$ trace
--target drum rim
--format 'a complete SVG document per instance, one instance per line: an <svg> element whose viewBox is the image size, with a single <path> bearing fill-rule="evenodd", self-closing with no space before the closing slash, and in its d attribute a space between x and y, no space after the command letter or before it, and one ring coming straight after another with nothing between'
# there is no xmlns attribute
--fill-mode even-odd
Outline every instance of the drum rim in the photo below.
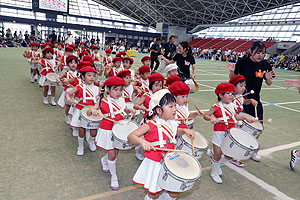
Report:
<svg viewBox="0 0 300 200"><path fill-rule="evenodd" d="M262 133L264 130L264 127L262 123L262 127L263 129L258 129L250 125L250 123L249 123L244 120L242 120L242 125L246 124L244 125L246 126L252 129L252 130L256 130Z"/></svg>
<svg viewBox="0 0 300 200"><path fill-rule="evenodd" d="M88 120L89 121L97 122L101 123L101 119L99 120L92 120L88 119L85 115L84 117L83 110L87 109L89 108L83 108L81 114L81 116Z"/></svg>
<svg viewBox="0 0 300 200"><path fill-rule="evenodd" d="M112 130L112 136L118 141L124 144L127 144L122 141L126 141L124 140L119 139L116 135L115 135L113 130L114 126L118 124L119 123L117 123L113 125ZM129 123L132 123L136 125L138 127L139 127L136 122L132 121ZM121 120L117 122L123 123L121 122L124 121L128 122L128 120L124 119L126 120ZM131 144L128 140L127 138L127 143Z"/></svg>
<svg viewBox="0 0 300 200"><path fill-rule="evenodd" d="M47 73L46 78L51 82L56 82L56 80L53 80L49 79L48 75L49 77L51 74L55 74L58 78L58 74L51 72L49 73Z"/></svg>
<svg viewBox="0 0 300 200"><path fill-rule="evenodd" d="M205 140L207 144L207 147L205 148L201 148L194 146L195 149L198 149L202 151L203 149L203 151L207 151L208 150L209 142L208 141L201 133L197 132L201 135L201 137L202 135ZM190 144L186 141L184 139L181 135L179 138L179 139L189 147L192 148L192 145Z"/></svg>
<svg viewBox="0 0 300 200"><path fill-rule="evenodd" d="M257 141L258 145L258 148L253 149L252 147L252 149L245 146L241 144L231 135L230 130L233 129L240 129L236 127L232 127L229 131L228 135L230 139L231 139L236 142L235 144L240 147L244 149L245 150L249 150L249 149L253 151L257 151L256 152L260 149L260 144L258 140L254 137L253 138ZM245 132L250 135L252 135L246 131L242 130Z"/></svg>
<svg viewBox="0 0 300 200"><path fill-rule="evenodd" d="M187 153L186 154L192 157L197 163L200 169L200 173L196 178L190 179L185 179L176 175L171 171L169 169L165 163L163 159L163 166L166 172L167 173L171 175L171 176L177 180L180 180L186 182L190 182L194 181L199 180L202 175L202 167L199 161L193 156ZM165 156L170 153L173 153L171 152L167 152L169 153L165 154ZM189 180L187 181L184 180Z"/></svg>

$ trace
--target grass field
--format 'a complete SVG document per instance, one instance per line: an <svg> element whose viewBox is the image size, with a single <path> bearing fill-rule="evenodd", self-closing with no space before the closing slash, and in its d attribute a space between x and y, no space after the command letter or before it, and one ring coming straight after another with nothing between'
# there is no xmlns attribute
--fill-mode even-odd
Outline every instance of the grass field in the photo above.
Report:
<svg viewBox="0 0 300 200"><path fill-rule="evenodd" d="M29 68L26 60L21 55L24 49L0 49L0 106L0 159L0 199L76 199L133 200L143 199L145 194L143 189L133 184L131 180L140 163L136 158L133 150L121 151L118 157L117 166L117 172L121 189L115 192L110 189L110 175L102 173L99 161L105 152L98 149L92 154L85 143L85 155L80 157L76 155L77 144L77 138L72 137L70 128L64 122L64 110L57 106L44 105L42 101L42 88L30 83ZM261 149L267 152L259 164L249 160L245 162L244 172L238 173L236 168L223 166L223 184L217 185L210 178L210 164L209 157L205 154L200 160L203 170L201 179L197 182L192 190L182 194L181 199L189 200L194 199L262 199L300 199L300 166L294 173L289 169L290 151L296 147L289 146L269 152L270 148L292 143L299 142L300 96L297 90L283 88L284 79L298 79L299 73L288 71L276 70L277 77L271 87L264 85L261 94L261 99L264 104L265 119L272 118L273 124L265 124L265 130L260 139ZM228 73L223 62L203 60L197 60L197 74L196 79L200 86L200 91L190 95L190 110L194 110L194 104L204 110L209 108L217 100L213 91L216 85L222 82L228 81ZM212 133L212 124L198 117L195 121L194 129L201 133L210 141ZM135 60L134 68L140 67L140 58L144 55L139 55ZM62 92L61 88L57 86L56 101ZM256 179L249 179L248 172Z"/></svg>

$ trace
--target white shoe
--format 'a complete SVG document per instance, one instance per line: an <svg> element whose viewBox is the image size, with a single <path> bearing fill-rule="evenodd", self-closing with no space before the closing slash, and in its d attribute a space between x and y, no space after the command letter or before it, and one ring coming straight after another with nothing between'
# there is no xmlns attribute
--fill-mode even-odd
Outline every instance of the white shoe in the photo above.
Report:
<svg viewBox="0 0 300 200"><path fill-rule="evenodd" d="M295 170L297 165L300 160L300 157L299 157L296 155L298 151L299 150L292 150L291 153L290 167L292 171L293 170L294 171Z"/></svg>
<svg viewBox="0 0 300 200"><path fill-rule="evenodd" d="M57 105L54 99L55 99L55 97L51 97L50 103L52 106L56 106Z"/></svg>
<svg viewBox="0 0 300 200"><path fill-rule="evenodd" d="M80 156L84 155L84 138L80 138L78 135L78 142L77 155Z"/></svg>
<svg viewBox="0 0 300 200"><path fill-rule="evenodd" d="M112 190L119 190L119 188L118 179L113 179L115 180L111 179L111 186Z"/></svg>
<svg viewBox="0 0 300 200"><path fill-rule="evenodd" d="M214 182L218 184L222 184L222 180L220 176L216 173L212 174L211 173L211 177Z"/></svg>
<svg viewBox="0 0 300 200"><path fill-rule="evenodd" d="M47 104L45 105L49 104L48 97L44 97L44 101L43 99L44 104Z"/></svg>
<svg viewBox="0 0 300 200"><path fill-rule="evenodd" d="M70 117L71 116L67 115L65 121L66 124L69 125L70 125L71 121L70 122Z"/></svg>
<svg viewBox="0 0 300 200"><path fill-rule="evenodd" d="M140 146L136 146L135 148L136 154L136 158L141 161L143 161L144 157L144 156L140 151L141 147Z"/></svg>
<svg viewBox="0 0 300 200"><path fill-rule="evenodd" d="M90 137L88 141L89 148L91 152L95 152L96 150L96 146L94 141L94 137Z"/></svg>
<svg viewBox="0 0 300 200"><path fill-rule="evenodd" d="M261 158L257 153L254 153L251 158L253 161L260 162Z"/></svg>
<svg viewBox="0 0 300 200"><path fill-rule="evenodd" d="M78 147L77 151L77 155L80 156L84 155L84 148L80 147Z"/></svg>
<svg viewBox="0 0 300 200"><path fill-rule="evenodd" d="M237 160L233 160L233 159L229 161L230 163L238 167L244 167L244 164L241 162Z"/></svg>
<svg viewBox="0 0 300 200"><path fill-rule="evenodd" d="M144 200L154 200L148 196L148 193L144 198Z"/></svg>
<svg viewBox="0 0 300 200"><path fill-rule="evenodd" d="M216 172L219 176L222 176L222 170L220 166Z"/></svg>
<svg viewBox="0 0 300 200"><path fill-rule="evenodd" d="M31 83L34 83L35 82L34 77L35 76L31 76Z"/></svg>

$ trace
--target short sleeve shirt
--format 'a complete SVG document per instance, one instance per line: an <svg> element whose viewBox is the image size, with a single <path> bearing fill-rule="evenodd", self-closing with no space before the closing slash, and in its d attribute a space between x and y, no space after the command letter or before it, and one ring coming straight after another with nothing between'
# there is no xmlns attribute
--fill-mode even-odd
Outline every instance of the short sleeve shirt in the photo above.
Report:
<svg viewBox="0 0 300 200"><path fill-rule="evenodd" d="M190 66L194 64L195 64L195 60L194 57L189 58L185 57L184 57L180 54L176 54L173 59L176 63L179 68L179 76L181 77L190 78Z"/></svg>

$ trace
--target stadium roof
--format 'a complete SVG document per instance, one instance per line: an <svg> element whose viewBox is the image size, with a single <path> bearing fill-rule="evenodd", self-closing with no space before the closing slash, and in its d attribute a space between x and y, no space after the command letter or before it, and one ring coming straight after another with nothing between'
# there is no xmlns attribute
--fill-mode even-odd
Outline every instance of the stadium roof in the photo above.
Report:
<svg viewBox="0 0 300 200"><path fill-rule="evenodd" d="M300 2L300 0L108 0L104 1L100 0L94 0L97 2L109 8L119 12L127 16L135 19L143 23L149 24L151 27L155 27L157 22L164 22L174 26L186 27L189 31L196 32L206 28L204 26L195 28L197 25L210 24L218 24L223 23L249 15L263 11Z"/></svg>

